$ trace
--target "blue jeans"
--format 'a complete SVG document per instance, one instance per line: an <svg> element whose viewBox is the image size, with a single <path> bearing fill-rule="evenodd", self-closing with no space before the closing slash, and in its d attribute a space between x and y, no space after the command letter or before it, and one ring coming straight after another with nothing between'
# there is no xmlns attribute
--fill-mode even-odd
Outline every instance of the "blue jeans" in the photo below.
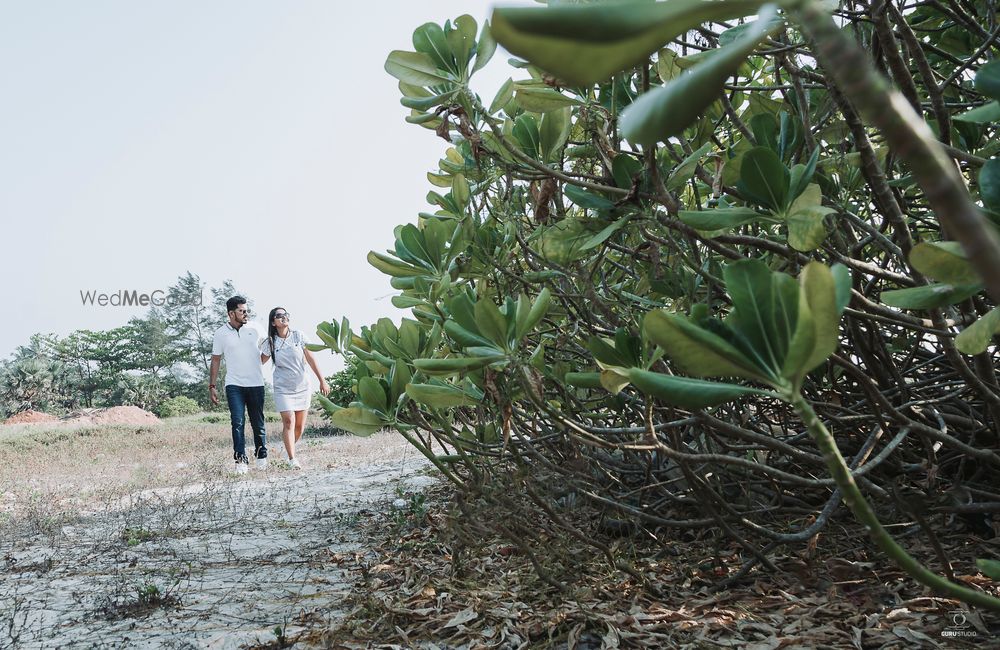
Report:
<svg viewBox="0 0 1000 650"><path fill-rule="evenodd" d="M230 385L226 385L226 397L231 416L232 433L234 452L234 459L238 462L248 462L245 447L245 414L249 414L250 423L254 435L255 457L259 459L267 457L266 439L264 413L264 386L249 387Z"/></svg>

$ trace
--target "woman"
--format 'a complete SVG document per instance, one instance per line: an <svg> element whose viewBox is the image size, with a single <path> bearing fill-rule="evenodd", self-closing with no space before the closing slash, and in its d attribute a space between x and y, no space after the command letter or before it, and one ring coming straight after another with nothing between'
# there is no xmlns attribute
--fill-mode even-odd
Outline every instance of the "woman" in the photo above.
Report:
<svg viewBox="0 0 1000 650"><path fill-rule="evenodd" d="M261 363L265 364L271 358L274 363L273 380L275 404L282 418L283 438L289 466L295 469L301 469L301 465L295 454L295 445L302 436L311 399L305 364L309 365L319 380L320 393L328 394L328 387L311 352L306 348L307 340L302 333L289 327L290 314L282 306L270 310L268 321L268 337L260 342Z"/></svg>

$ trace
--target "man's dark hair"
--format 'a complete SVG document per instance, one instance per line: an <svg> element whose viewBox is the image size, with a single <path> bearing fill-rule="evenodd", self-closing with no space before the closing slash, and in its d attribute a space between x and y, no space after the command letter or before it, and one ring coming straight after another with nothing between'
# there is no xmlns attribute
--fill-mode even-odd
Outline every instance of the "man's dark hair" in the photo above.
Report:
<svg viewBox="0 0 1000 650"><path fill-rule="evenodd" d="M238 306L247 302L245 298L241 296L237 295L230 298L226 301L227 313L231 312L236 310Z"/></svg>

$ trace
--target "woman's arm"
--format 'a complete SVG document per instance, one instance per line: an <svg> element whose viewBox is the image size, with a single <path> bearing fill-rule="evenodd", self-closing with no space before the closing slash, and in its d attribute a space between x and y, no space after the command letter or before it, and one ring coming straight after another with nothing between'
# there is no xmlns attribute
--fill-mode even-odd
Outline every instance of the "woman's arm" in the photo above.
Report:
<svg viewBox="0 0 1000 650"><path fill-rule="evenodd" d="M303 349L304 355L307 362L314 372L319 380L320 385L319 390L324 395L328 394L329 389L319 369L315 359L311 352L307 349Z"/></svg>
<svg viewBox="0 0 1000 650"><path fill-rule="evenodd" d="M267 363L266 362L270 359L270 356L262 353L260 356L260 358L262 365Z"/></svg>

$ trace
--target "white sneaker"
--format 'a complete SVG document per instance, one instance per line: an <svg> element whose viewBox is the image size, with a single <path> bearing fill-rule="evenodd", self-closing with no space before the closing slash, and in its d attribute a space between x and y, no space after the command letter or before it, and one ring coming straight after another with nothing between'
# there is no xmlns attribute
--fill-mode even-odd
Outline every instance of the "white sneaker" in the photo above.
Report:
<svg viewBox="0 0 1000 650"><path fill-rule="evenodd" d="M249 467L248 463L244 462L237 461L235 464L234 472L239 475L245 474L249 471Z"/></svg>
<svg viewBox="0 0 1000 650"><path fill-rule="evenodd" d="M268 458L257 458L256 461L256 470L266 470L268 467Z"/></svg>
<svg viewBox="0 0 1000 650"><path fill-rule="evenodd" d="M290 469L302 470L302 467L300 463L297 458L293 458L288 461L288 465Z"/></svg>

